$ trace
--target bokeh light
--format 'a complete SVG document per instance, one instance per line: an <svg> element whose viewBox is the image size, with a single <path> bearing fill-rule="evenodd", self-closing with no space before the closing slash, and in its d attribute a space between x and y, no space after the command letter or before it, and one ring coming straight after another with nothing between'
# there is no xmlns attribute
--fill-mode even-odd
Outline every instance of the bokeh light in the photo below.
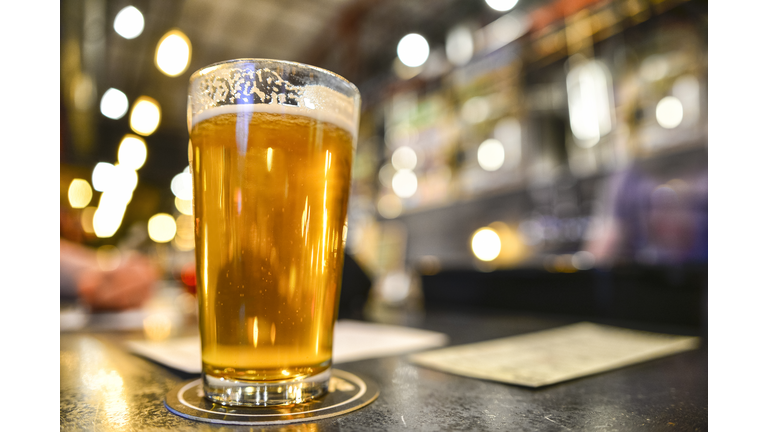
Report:
<svg viewBox="0 0 768 432"><path fill-rule="evenodd" d="M104 192L108 188L112 181L113 173L114 169L114 165L104 162L98 162L94 168L92 175L92 181L93 189L100 192Z"/></svg>
<svg viewBox="0 0 768 432"><path fill-rule="evenodd" d="M594 60L586 61L580 55L576 55L568 61L575 64L568 73L566 77L566 86L571 130L578 146L585 148L589 148L597 144L602 137L612 130L613 124L613 92L612 77L609 70L601 63Z"/></svg>
<svg viewBox="0 0 768 432"><path fill-rule="evenodd" d="M156 100L146 96L141 96L135 102L130 115L130 127L137 134L145 136L151 135L155 131L159 125L161 117L160 107Z"/></svg>
<svg viewBox="0 0 768 432"><path fill-rule="evenodd" d="M183 172L178 174L172 179L171 186L172 193L178 198L185 200L193 200L193 181L191 173L187 170Z"/></svg>
<svg viewBox="0 0 768 432"><path fill-rule="evenodd" d="M397 56L404 65L411 67L418 67L425 63L429 56L430 49L427 40L422 36L414 32L403 37L399 42L397 48Z"/></svg>
<svg viewBox="0 0 768 432"><path fill-rule="evenodd" d="M88 234L94 234L94 229L93 225L94 215L96 210L96 206L88 206L90 207L85 207L82 211L80 218L82 227L84 232Z"/></svg>
<svg viewBox="0 0 768 432"><path fill-rule="evenodd" d="M394 151L391 159L392 161L392 166L397 170L407 169L408 170L412 170L416 167L417 163L417 156L414 150L406 146L402 146L404 147L400 147Z"/></svg>
<svg viewBox="0 0 768 432"><path fill-rule="evenodd" d="M486 227L478 230L472 235L471 246L472 250L475 256L482 261L491 261L498 257L501 251L501 240L498 234L491 228Z"/></svg>
<svg viewBox="0 0 768 432"><path fill-rule="evenodd" d="M497 11L504 12L511 10L518 2L518 0L485 0L488 5L493 9Z"/></svg>
<svg viewBox="0 0 768 432"><path fill-rule="evenodd" d="M446 55L450 63L456 66L461 66L467 64L471 59L474 53L474 47L473 36L471 30L465 26L457 26L450 30L447 36L446 43Z"/></svg>
<svg viewBox="0 0 768 432"><path fill-rule="evenodd" d="M680 100L673 96L667 96L659 101L656 108L656 119L661 126L667 129L672 129L680 125L683 119L683 106Z"/></svg>
<svg viewBox="0 0 768 432"><path fill-rule="evenodd" d="M115 18L114 25L115 31L121 36L126 39L133 39L140 35L144 28L144 18L139 10L132 6L128 6L119 11Z"/></svg>
<svg viewBox="0 0 768 432"><path fill-rule="evenodd" d="M68 191L68 197L71 207L77 209L86 207L91 201L93 194L90 184L86 180L75 178L70 184Z"/></svg>
<svg viewBox="0 0 768 432"><path fill-rule="evenodd" d="M396 195L392 194L386 194L380 198L377 204L377 209L380 215L387 219L392 219L398 217L402 212L402 203L400 199Z"/></svg>
<svg viewBox="0 0 768 432"><path fill-rule="evenodd" d="M174 238L177 229L175 220L171 215L164 213L158 213L150 218L148 222L148 233L150 238L157 243L166 243L170 241Z"/></svg>
<svg viewBox="0 0 768 432"><path fill-rule="evenodd" d="M187 200L176 197L175 200L175 206L179 212L185 215L193 215L193 200Z"/></svg>
<svg viewBox="0 0 768 432"><path fill-rule="evenodd" d="M137 170L143 166L146 160L147 154L147 147L145 141L140 137L130 134L128 134L123 137L118 150L118 159L119 165L135 170Z"/></svg>
<svg viewBox="0 0 768 432"><path fill-rule="evenodd" d="M156 313L146 317L143 321L144 335L148 340L158 342L170 338L172 327L172 322L170 318L164 314L160 313Z"/></svg>
<svg viewBox="0 0 768 432"><path fill-rule="evenodd" d="M128 111L129 104L127 96L121 91L114 88L109 88L104 94L101 99L100 108L102 114L107 117L116 120L122 118Z"/></svg>
<svg viewBox="0 0 768 432"><path fill-rule="evenodd" d="M157 67L165 74L172 77L182 74L189 66L191 54L191 43L185 34L178 30L171 30L163 36L158 44L155 60Z"/></svg>
<svg viewBox="0 0 768 432"><path fill-rule="evenodd" d="M108 191L116 191L132 192L136 187L138 183L138 174L131 168L120 164L113 167L111 182L108 186Z"/></svg>
<svg viewBox="0 0 768 432"><path fill-rule="evenodd" d="M172 244L177 250L184 251L193 250L195 246L194 233L194 218L191 216L182 214L176 218L176 233Z"/></svg>
<svg viewBox="0 0 768 432"><path fill-rule="evenodd" d="M408 198L414 195L417 189L418 185L417 177L413 171L409 170L398 170L394 175L392 179L392 189L397 196L401 198Z"/></svg>
<svg viewBox="0 0 768 432"><path fill-rule="evenodd" d="M504 147L500 141L492 138L486 140L478 147L477 156L479 165L486 171L496 171L503 165L505 157L505 152Z"/></svg>
<svg viewBox="0 0 768 432"><path fill-rule="evenodd" d="M107 191L101 194L98 208L96 210L93 217L93 229L97 237L104 238L108 238L113 236L119 228L122 221L127 203L130 201L130 191Z"/></svg>

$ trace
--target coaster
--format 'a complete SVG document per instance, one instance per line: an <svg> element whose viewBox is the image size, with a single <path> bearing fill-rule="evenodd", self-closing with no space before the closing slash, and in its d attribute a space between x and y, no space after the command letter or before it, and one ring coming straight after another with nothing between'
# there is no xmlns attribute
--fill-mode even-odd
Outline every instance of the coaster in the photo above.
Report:
<svg viewBox="0 0 768 432"><path fill-rule="evenodd" d="M211 423L239 425L265 425L284 424L320 420L342 415L363 407L374 401L379 396L379 388L372 380L338 369L332 369L328 394L316 400L301 404L282 407L227 407L210 402L204 395L200 378L184 382L167 393L165 403L166 408L173 413L188 419Z"/></svg>

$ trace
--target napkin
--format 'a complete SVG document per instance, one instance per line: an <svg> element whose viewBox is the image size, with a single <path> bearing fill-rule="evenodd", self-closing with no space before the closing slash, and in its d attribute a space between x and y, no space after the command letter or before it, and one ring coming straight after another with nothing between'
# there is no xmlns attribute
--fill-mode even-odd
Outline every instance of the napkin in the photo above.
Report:
<svg viewBox="0 0 768 432"><path fill-rule="evenodd" d="M335 324L333 358L333 363L336 364L372 358L383 357L443 346L448 343L448 337L444 334L436 332L405 327L370 323L350 320L340 320ZM128 350L175 369L190 373L201 373L201 349L199 336L164 340L159 342L139 340L125 342Z"/></svg>
<svg viewBox="0 0 768 432"><path fill-rule="evenodd" d="M532 387L538 387L610 370L629 365L696 348L699 342L697 337L678 336L638 331L586 322L558 328L500 339L445 348L411 355L409 360L416 364L438 370L464 376Z"/></svg>

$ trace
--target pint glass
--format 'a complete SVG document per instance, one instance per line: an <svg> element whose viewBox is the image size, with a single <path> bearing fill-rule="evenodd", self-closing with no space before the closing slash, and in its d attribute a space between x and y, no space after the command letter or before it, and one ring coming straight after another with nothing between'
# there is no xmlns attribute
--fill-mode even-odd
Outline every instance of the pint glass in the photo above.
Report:
<svg viewBox="0 0 768 432"><path fill-rule="evenodd" d="M332 342L340 289L351 168L359 121L360 95L355 86L338 75L322 69L297 63L260 59L240 59L215 64L191 74L187 112L190 137L189 159L194 183L195 240L204 391L209 400L228 406L273 406L305 402L325 394L331 373Z"/></svg>

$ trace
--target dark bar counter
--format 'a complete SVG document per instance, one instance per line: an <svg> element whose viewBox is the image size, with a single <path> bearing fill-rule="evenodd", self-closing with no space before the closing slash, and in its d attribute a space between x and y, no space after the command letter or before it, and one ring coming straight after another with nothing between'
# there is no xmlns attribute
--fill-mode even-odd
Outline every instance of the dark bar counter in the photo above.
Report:
<svg viewBox="0 0 768 432"><path fill-rule="evenodd" d="M426 431L463 430L534 431L585 430L599 431L708 430L708 394L706 338L698 349L596 375L535 389L457 376L420 367L409 363L406 355L359 361L335 365L340 369L370 377L378 383L382 392L374 403L357 411L331 419L282 426L238 427L201 423L179 417L167 411L163 404L164 395L179 383L198 376L176 371L132 354L123 348L122 341L138 335L124 332L61 333L60 346L60 430L175 431L257 431L356 431L421 430ZM429 311L416 327L447 333L452 346L547 329L582 321L578 316L485 312L468 313ZM698 336L701 328L595 319L591 321L644 330Z"/></svg>

